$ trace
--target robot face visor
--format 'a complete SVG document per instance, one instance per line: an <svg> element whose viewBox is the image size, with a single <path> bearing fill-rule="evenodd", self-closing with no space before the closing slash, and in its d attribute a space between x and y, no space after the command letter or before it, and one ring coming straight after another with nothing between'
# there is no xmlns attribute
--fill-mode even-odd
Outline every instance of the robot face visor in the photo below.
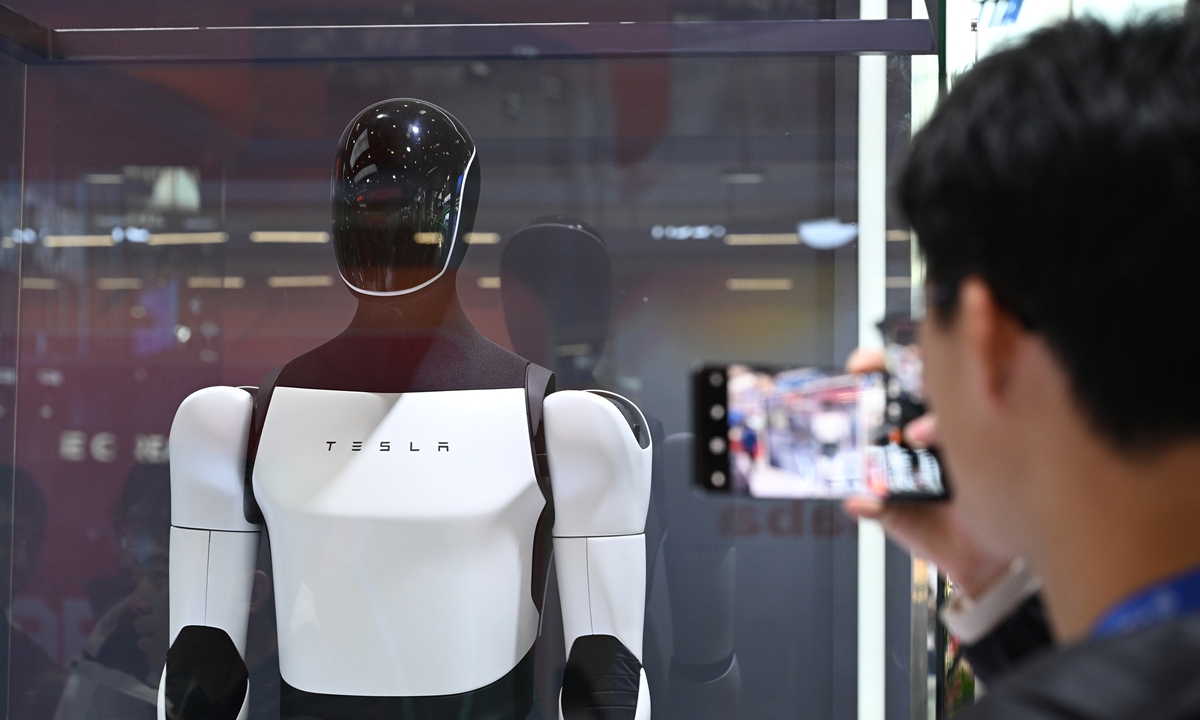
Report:
<svg viewBox="0 0 1200 720"><path fill-rule="evenodd" d="M431 283L442 275L461 252L456 246L462 243L463 201L473 179L477 183L477 171L473 172L474 153L463 168L431 164L426 172L416 173L396 163L384 168L369 163L350 178L334 181L334 242L338 265L344 280L355 289L368 295L396 295L414 291Z"/></svg>

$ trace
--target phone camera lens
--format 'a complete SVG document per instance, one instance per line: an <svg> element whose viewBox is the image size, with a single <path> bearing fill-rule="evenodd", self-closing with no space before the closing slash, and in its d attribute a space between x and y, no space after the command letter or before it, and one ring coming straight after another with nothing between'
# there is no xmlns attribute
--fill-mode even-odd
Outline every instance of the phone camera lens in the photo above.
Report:
<svg viewBox="0 0 1200 720"><path fill-rule="evenodd" d="M726 441L723 437L715 436L709 441L708 445L710 452L714 455L719 455L725 452L726 448Z"/></svg>
<svg viewBox="0 0 1200 720"><path fill-rule="evenodd" d="M726 476L724 472L717 470L712 473L710 477L711 483L713 487L719 488L724 486L726 482Z"/></svg>
<svg viewBox="0 0 1200 720"><path fill-rule="evenodd" d="M710 417L714 420L721 420L725 414L725 407L720 404L714 404L710 409Z"/></svg>
<svg viewBox="0 0 1200 720"><path fill-rule="evenodd" d="M892 402L887 405L887 412L889 420L893 422L897 422L901 419L902 413L902 409L899 403L895 402Z"/></svg>
<svg viewBox="0 0 1200 720"><path fill-rule="evenodd" d="M724 378L723 373L718 371L710 372L709 379L710 385L714 387L721 387L724 383Z"/></svg>

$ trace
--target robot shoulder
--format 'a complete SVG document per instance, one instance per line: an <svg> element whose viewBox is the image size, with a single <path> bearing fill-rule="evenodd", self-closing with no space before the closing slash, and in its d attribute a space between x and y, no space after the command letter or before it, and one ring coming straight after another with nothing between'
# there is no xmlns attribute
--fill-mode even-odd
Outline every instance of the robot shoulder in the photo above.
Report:
<svg viewBox="0 0 1200 720"><path fill-rule="evenodd" d="M258 529L245 520L244 505L246 451L254 405L254 398L243 389L228 387L210 387L195 392L182 402L175 416L170 433L169 444L172 496L172 524L181 527L211 530L249 531Z"/></svg>
<svg viewBox="0 0 1200 720"><path fill-rule="evenodd" d="M546 443L555 508L554 536L559 537L587 537L643 533L650 492L652 448L646 419L634 404L621 396L601 391L559 391L548 396L544 402Z"/></svg>

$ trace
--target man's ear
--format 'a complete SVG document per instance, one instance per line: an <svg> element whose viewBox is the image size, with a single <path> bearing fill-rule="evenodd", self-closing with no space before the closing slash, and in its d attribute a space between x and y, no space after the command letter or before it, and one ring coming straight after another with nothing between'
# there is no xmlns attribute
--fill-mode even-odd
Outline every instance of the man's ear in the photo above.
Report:
<svg viewBox="0 0 1200 720"><path fill-rule="evenodd" d="M969 277L960 285L959 306L959 322L967 353L985 396L994 403L1002 403L1012 375L1017 351L1026 331L1017 318L1001 304L988 284L978 277Z"/></svg>

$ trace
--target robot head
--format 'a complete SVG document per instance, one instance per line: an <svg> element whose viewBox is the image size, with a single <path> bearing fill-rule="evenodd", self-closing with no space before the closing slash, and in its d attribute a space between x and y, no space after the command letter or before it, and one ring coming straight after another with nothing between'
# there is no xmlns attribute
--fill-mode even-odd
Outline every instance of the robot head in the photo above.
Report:
<svg viewBox="0 0 1200 720"><path fill-rule="evenodd" d="M554 371L560 388L587 387L595 384L592 372L600 358L607 340L611 310L612 270L605 244L597 231L580 221L558 216L535 219L507 240L500 259L501 297L508 331L515 350L523 356Z"/></svg>
<svg viewBox="0 0 1200 720"><path fill-rule="evenodd" d="M460 265L466 249L464 235L473 228L479 192L480 177L475 145L463 125L443 109L423 101L405 98L380 102L361 112L344 131L337 152L332 180L333 240L340 273L352 290L371 296L399 296L424 288Z"/></svg>

